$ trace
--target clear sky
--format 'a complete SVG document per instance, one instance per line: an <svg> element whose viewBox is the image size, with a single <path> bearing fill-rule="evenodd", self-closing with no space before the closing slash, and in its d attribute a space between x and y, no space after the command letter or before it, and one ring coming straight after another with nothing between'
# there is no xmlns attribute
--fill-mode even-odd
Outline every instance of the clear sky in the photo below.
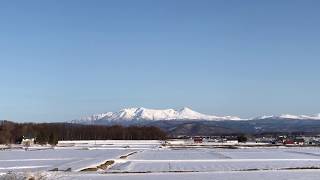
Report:
<svg viewBox="0 0 320 180"><path fill-rule="evenodd" d="M200 112L219 115L237 115L245 118L259 115L288 113L297 114L311 114L320 113L320 1L314 0L272 0L268 1L224 0L126 0L99 0L16 1L8 0L0 2L0 119L19 121L62 121L74 119L81 116L108 111L115 111L125 107L165 108L180 108L187 106Z"/></svg>

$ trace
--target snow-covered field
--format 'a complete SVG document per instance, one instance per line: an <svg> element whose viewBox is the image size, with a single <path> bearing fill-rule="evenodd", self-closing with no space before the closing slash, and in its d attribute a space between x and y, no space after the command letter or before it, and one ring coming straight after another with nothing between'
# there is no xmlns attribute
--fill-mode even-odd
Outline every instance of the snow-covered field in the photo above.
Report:
<svg viewBox="0 0 320 180"><path fill-rule="evenodd" d="M271 148L247 148L233 149L211 148L179 148L161 147L161 141L82 141L80 142L65 142L59 143L59 146L51 149L35 147L31 148L27 151L20 149L9 149L0 151L0 179L9 178L17 178L27 176L44 177L48 179L54 179L58 178L65 179L147 179L151 178L156 179L212 179L213 176L216 179L253 179L258 177L261 179L319 179L320 175L320 148L316 147L299 147L281 148L277 147ZM107 161L112 161L112 165L89 172L81 172L82 169L93 168L105 163Z"/></svg>
<svg viewBox="0 0 320 180"><path fill-rule="evenodd" d="M134 154L125 160L121 160L108 170L112 172L134 172L138 173L145 172L202 172L225 171L233 171L264 170L270 170L298 168L320 168L320 157L317 152L313 153L313 151L320 151L317 149L308 149L305 153L301 153L302 149L258 149L253 148L249 149L184 149L176 150L168 149L146 150L140 153Z"/></svg>
<svg viewBox="0 0 320 180"><path fill-rule="evenodd" d="M9 149L0 151L0 172L5 172L12 171L17 172L22 171L26 172L35 171L49 171L53 170L66 171L74 171L76 172L89 167L93 167L101 164L108 160L116 159L123 155L129 154L139 150L157 148L161 143L157 141L136 141L132 142L124 141L73 141L75 142L66 141L61 143L56 148L42 147L31 147L27 150L23 149Z"/></svg>

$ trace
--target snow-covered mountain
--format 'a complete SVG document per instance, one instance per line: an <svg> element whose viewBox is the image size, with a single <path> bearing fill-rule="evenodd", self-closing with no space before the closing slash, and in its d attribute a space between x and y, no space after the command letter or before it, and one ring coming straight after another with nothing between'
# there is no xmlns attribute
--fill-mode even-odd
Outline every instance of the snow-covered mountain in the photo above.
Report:
<svg viewBox="0 0 320 180"><path fill-rule="evenodd" d="M281 115L261 116L253 118L248 119L244 119L234 116L222 116L208 115L197 112L191 109L186 107L179 110L169 109L149 109L140 107L142 108L129 108L123 109L117 112L108 112L99 114L95 114L87 117L83 117L79 119L73 120L72 123L89 124L104 124L113 123L117 124L118 123L123 124L121 123L127 124L132 122L155 121L163 121L176 120L185 121L192 120L215 121L221 121L232 120L236 121L247 120L278 120L276 119L283 120L320 120L320 114L315 115L311 116L305 115L293 115L287 114Z"/></svg>
<svg viewBox="0 0 320 180"><path fill-rule="evenodd" d="M129 126L133 125L144 126L154 126L160 128L172 136L184 136L182 135L190 136L201 135L205 136L244 133L253 134L279 132L285 133L300 132L305 132L319 134L320 132L320 114L308 116L309 115L293 115L287 114L281 115L263 116L252 118L241 119L241 118L233 116L219 116L202 114L188 108L184 108L179 110L169 109L165 109L161 110L157 109L135 108L126 108L128 109L123 109L117 112L108 112L80 118L72 121L72 123L98 125L118 125Z"/></svg>
<svg viewBox="0 0 320 180"><path fill-rule="evenodd" d="M97 121L120 121L143 120L150 120L154 121L167 120L208 120L212 121L225 120L242 120L238 117L232 116L221 116L207 115L194 111L186 107L179 110L169 109L157 110L159 109L136 108L131 108L123 109L117 112L109 112L100 114L96 114L91 116L81 118L77 120L73 120L74 123L82 123L91 124Z"/></svg>
<svg viewBox="0 0 320 180"><path fill-rule="evenodd" d="M320 114L312 115L313 116L305 115L293 115L287 114L283 114L278 116L274 115L266 116L261 116L253 118L252 119L252 120L267 119L286 119L303 120L320 120Z"/></svg>

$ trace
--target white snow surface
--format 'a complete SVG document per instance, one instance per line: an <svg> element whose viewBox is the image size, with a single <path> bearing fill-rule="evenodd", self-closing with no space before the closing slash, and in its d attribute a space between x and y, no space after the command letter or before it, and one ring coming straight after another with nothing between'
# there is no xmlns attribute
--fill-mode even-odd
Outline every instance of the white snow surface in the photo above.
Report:
<svg viewBox="0 0 320 180"><path fill-rule="evenodd" d="M306 148L304 149L294 148L290 149L268 148L250 148L248 149L169 149L155 149L145 150L131 156L126 160L118 161L108 172L129 172L133 173L154 172L206 172L229 171L243 171L255 169L264 170L272 170L292 168L307 168L313 167L320 168L320 157L317 148L311 149Z"/></svg>
<svg viewBox="0 0 320 180"><path fill-rule="evenodd" d="M320 170L289 170L277 171L269 170L267 171L240 171L236 172L232 171L208 172L196 172L174 173L143 173L133 174L129 173L121 174L73 174L55 175L57 176L51 175L46 176L49 179L56 179L67 180L71 179L84 180L92 179L97 180L149 180L157 180L211 180L257 180L255 179L264 180L319 180L320 174Z"/></svg>
<svg viewBox="0 0 320 180"><path fill-rule="evenodd" d="M156 120L154 121L161 120L241 120L241 118L234 116L222 116L208 115L197 112L191 109L186 107L179 110L169 109L149 109L141 107L142 108L129 108L123 109L117 112L110 112L92 115L93 116L83 117L78 120L74 120L73 122L80 122L82 123L87 122L91 122L99 120L111 121L128 120Z"/></svg>
<svg viewBox="0 0 320 180"><path fill-rule="evenodd" d="M0 151L0 172L5 172L12 171L16 172L43 171L48 171L57 168L62 171L66 170L71 168L71 171L78 171L85 168L101 164L107 160L117 158L124 154L130 153L133 150L127 149L116 148L108 149L72 148L56 148L58 149L36 150L31 150L27 151L23 150L12 150Z"/></svg>
<svg viewBox="0 0 320 180"><path fill-rule="evenodd" d="M34 147L27 151L20 149L9 149L0 151L0 179L27 179L25 177L44 177L47 179L140 179L191 179L215 179L228 180L232 179L247 180L259 178L264 179L285 180L289 179L310 180L314 180L319 179L320 171L315 168L320 168L320 154L319 147L274 147L229 149L211 148L192 148L188 147L180 148L161 147L161 141L114 141L60 141L58 147L52 149L48 148L40 148ZM105 170L94 172L78 172L82 169L99 165L109 160L114 160L115 162L112 166ZM52 172L48 170L59 168L59 172ZM62 172L70 168L72 172Z"/></svg>

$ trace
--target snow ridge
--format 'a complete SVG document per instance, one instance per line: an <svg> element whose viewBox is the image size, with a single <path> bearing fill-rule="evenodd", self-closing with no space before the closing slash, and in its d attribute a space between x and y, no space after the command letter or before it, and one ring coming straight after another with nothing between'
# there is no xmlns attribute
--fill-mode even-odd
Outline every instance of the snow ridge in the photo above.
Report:
<svg viewBox="0 0 320 180"><path fill-rule="evenodd" d="M85 117L83 117L78 120L74 120L73 122L82 122L80 123L87 122L93 122L98 120L113 121L118 121L123 120L121 121L140 120L152 120L156 121L163 120L242 120L238 117L234 116L218 116L201 114L201 113L194 111L189 108L186 107L179 110L169 109L157 110L159 109L149 109L141 107L142 108L129 108L123 109L117 112L109 112L100 114L96 114L91 116Z"/></svg>
<svg viewBox="0 0 320 180"><path fill-rule="evenodd" d="M285 114L281 114L283 115L275 116L277 115L273 115L267 116L268 115L256 117L251 119L251 120L268 119L287 119L291 120L289 119L298 120L320 120L320 114L312 115L313 116L305 115L297 115Z"/></svg>
<svg viewBox="0 0 320 180"><path fill-rule="evenodd" d="M83 117L72 121L73 123L77 123L92 124L97 121L122 122L126 122L140 120L156 121L165 120L201 120L212 121L241 120L255 120L274 119L297 120L320 120L320 114L310 116L306 115L296 115L284 114L276 116L277 115L254 117L256 118L243 119L236 116L222 116L208 115L197 112L189 108L185 107L179 110L169 109L149 109L141 107L139 108L126 108L121 110L117 112L108 112L99 114L95 114L87 117Z"/></svg>

